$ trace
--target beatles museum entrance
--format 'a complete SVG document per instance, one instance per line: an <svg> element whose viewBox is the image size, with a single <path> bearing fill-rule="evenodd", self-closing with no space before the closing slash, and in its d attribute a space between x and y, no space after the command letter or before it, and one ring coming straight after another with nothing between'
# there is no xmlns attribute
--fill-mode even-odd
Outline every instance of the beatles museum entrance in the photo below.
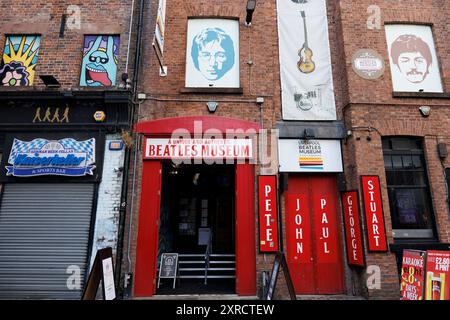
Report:
<svg viewBox="0 0 450 320"><path fill-rule="evenodd" d="M178 280L174 290L170 279L161 279L157 294L218 293L235 293L235 248L234 237L235 233L234 190L234 165L182 165L176 166L169 161L162 164L162 187L158 252L158 261L161 261L161 254L165 252L172 253L178 253Z"/></svg>
<svg viewBox="0 0 450 320"><path fill-rule="evenodd" d="M259 124L242 120L212 116L171 118L137 123L136 131L144 135L144 153L142 169L142 182L135 264L134 297L148 297L157 294L228 294L233 293L243 296L256 296L255 193L255 167L249 161L253 156L253 144L251 139L243 138L231 139L217 137L213 139L204 137L191 138L209 131L224 132L235 129L244 132L250 129L257 133ZM159 267L163 254L178 254L178 275L173 289L174 279L159 278ZM172 138L172 133L181 128L186 132L192 133L191 137ZM167 270L165 264L162 270ZM175 161L181 159L189 161Z"/></svg>

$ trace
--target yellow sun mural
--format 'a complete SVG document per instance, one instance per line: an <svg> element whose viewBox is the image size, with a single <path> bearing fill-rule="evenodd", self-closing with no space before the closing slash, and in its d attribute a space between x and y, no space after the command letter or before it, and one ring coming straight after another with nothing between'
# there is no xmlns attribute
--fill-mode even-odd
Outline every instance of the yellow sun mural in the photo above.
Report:
<svg viewBox="0 0 450 320"><path fill-rule="evenodd" d="M38 59L38 55L40 44L40 36L10 36L6 39L2 63L0 66L0 85L7 86L29 86L33 85L34 74Z"/></svg>

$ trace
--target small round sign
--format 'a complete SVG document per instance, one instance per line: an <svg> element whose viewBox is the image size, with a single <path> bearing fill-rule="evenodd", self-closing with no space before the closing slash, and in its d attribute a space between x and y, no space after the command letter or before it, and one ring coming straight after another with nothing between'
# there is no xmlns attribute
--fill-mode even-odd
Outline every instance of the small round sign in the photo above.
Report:
<svg viewBox="0 0 450 320"><path fill-rule="evenodd" d="M371 80L375 80L379 78L383 75L385 68L384 60L381 55L377 52L371 49L360 49L353 54L352 59L352 67L356 74L365 79Z"/></svg>
<svg viewBox="0 0 450 320"><path fill-rule="evenodd" d="M103 122L105 120L106 116L105 112L103 111L97 111L94 113L94 117L95 121L99 122Z"/></svg>

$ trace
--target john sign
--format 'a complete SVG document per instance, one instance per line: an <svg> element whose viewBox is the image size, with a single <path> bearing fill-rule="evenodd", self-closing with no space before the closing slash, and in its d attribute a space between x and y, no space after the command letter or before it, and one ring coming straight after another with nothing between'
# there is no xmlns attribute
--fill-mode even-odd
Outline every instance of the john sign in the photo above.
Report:
<svg viewBox="0 0 450 320"><path fill-rule="evenodd" d="M48 175L73 176L79 176L92 175L95 168L95 138L84 141L77 141L70 138L55 141L43 139L35 139L29 142L14 139L8 162L12 166L6 166L8 176L25 177Z"/></svg>

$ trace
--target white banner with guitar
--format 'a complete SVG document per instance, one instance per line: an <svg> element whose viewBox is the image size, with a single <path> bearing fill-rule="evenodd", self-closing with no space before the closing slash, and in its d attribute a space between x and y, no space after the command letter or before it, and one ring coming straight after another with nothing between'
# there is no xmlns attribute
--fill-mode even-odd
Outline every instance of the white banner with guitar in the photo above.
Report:
<svg viewBox="0 0 450 320"><path fill-rule="evenodd" d="M278 21L282 98L282 111L284 120L336 120L336 109L335 104L328 31L327 16L325 0L277 0Z"/></svg>

